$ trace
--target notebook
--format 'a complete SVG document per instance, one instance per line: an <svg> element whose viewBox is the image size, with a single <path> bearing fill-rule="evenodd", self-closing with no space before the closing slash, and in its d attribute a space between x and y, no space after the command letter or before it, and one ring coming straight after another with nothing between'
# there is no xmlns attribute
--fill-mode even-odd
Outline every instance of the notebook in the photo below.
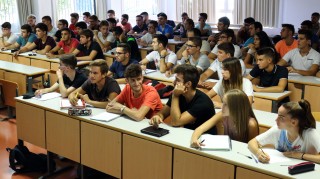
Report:
<svg viewBox="0 0 320 179"><path fill-rule="evenodd" d="M61 99L60 105L60 109L76 108L80 108L78 109L84 108L86 107L85 102L80 99L78 101L76 105L75 106L71 105L71 104L68 98L64 98L66 99Z"/></svg>
<svg viewBox="0 0 320 179"><path fill-rule="evenodd" d="M116 114L107 112L103 112L99 114L91 117L90 119L103 122L108 122L121 116L119 115L121 114Z"/></svg>
<svg viewBox="0 0 320 179"><path fill-rule="evenodd" d="M224 151L228 151L232 150L231 140L229 136L227 135L215 135L205 134L200 137L200 142L203 144L205 144L205 146L201 146L200 150L215 150Z"/></svg>
<svg viewBox="0 0 320 179"><path fill-rule="evenodd" d="M36 96L32 98L42 101L43 101L59 97L61 96L61 94L56 92L52 92L50 93L46 93L39 96Z"/></svg>

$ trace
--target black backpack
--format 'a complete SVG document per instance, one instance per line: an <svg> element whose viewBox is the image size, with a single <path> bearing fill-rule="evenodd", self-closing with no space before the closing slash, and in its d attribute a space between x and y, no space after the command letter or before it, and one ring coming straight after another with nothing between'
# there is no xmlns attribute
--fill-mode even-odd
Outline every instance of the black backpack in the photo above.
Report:
<svg viewBox="0 0 320 179"><path fill-rule="evenodd" d="M9 153L9 160L10 168L12 168L15 172L19 173L34 172L46 172L47 170L47 155L43 154L37 154L30 152L26 146L16 145L13 149L7 148L6 149ZM51 159L53 168L55 169L55 163L53 159L52 161Z"/></svg>

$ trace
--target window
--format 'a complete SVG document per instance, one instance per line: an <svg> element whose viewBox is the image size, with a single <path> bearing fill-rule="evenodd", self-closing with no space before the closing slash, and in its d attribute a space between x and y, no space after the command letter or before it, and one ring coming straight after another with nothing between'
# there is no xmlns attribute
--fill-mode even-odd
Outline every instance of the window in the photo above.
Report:
<svg viewBox="0 0 320 179"><path fill-rule="evenodd" d="M18 13L15 12L18 12L16 0L0 0L0 20L1 24L5 22L10 22L12 27L11 28L12 32L20 32L20 26ZM0 33L2 33L1 31Z"/></svg>
<svg viewBox="0 0 320 179"><path fill-rule="evenodd" d="M218 19L225 16L229 18L231 24L233 23L234 1L235 0L217 0L219 1L215 1L216 6L215 7L215 13L216 21L215 21L217 24Z"/></svg>
<svg viewBox="0 0 320 179"><path fill-rule="evenodd" d="M85 12L90 12L91 14L95 14L95 0L54 0L53 3L54 9L56 9L56 11L54 13L55 21L57 21L60 19L65 19L69 21L70 24L70 14L74 12L77 12L79 15L79 21L83 20L82 19L82 13Z"/></svg>
<svg viewBox="0 0 320 179"><path fill-rule="evenodd" d="M157 15L159 12L159 8L158 1L156 0L122 0L123 9L122 10L123 14L128 14L129 16L129 21L132 26L135 26L136 24L135 17L143 12L148 12L149 16L149 19L157 19ZM120 19L122 14L117 16L119 16Z"/></svg>

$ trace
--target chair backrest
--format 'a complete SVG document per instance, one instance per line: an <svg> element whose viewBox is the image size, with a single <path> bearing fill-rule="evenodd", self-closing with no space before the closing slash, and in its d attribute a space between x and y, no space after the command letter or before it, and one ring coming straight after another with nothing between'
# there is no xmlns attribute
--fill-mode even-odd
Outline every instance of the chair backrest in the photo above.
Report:
<svg viewBox="0 0 320 179"><path fill-rule="evenodd" d="M15 107L15 103L16 103L14 98L18 96L18 84L15 82L9 81L2 79L0 79L1 93L4 104L4 105L12 107Z"/></svg>

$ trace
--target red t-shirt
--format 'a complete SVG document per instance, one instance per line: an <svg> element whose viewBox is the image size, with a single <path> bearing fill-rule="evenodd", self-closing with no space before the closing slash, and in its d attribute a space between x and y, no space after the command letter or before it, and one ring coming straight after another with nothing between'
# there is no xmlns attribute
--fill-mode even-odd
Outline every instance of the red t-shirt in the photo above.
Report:
<svg viewBox="0 0 320 179"><path fill-rule="evenodd" d="M135 98L131 90L131 88L128 83L125 87L117 97L117 102L124 104L130 109L135 108L139 111L140 107L144 105L150 107L150 111L146 114L146 118L150 119L151 117L161 110L163 106L158 93L154 87L146 85L143 85L143 91L141 95L139 97Z"/></svg>
<svg viewBox="0 0 320 179"><path fill-rule="evenodd" d="M75 24L70 24L69 27L69 29L73 31L76 36L77 34L77 33L76 29Z"/></svg>
<svg viewBox="0 0 320 179"><path fill-rule="evenodd" d="M65 42L61 40L58 44L58 46L62 48L63 49L65 54L72 53L70 50L72 48L76 49L79 43L79 41L77 39L73 38L71 38L71 43L69 45L65 44Z"/></svg>

